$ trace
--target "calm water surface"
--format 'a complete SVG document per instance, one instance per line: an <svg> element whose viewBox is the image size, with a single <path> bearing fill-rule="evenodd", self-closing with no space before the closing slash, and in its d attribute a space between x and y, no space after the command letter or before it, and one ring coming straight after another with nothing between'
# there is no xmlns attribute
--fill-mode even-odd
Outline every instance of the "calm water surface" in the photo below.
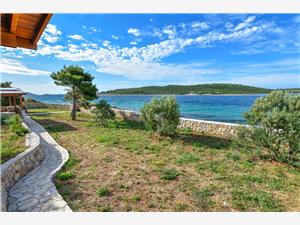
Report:
<svg viewBox="0 0 300 225"><path fill-rule="evenodd" d="M175 96L180 106L181 117L199 119L215 121L239 123L246 123L243 117L243 113L248 110L257 98L258 98L264 95L258 95L177 95ZM160 95L112 95L110 96L100 96L99 99L103 99L108 101L111 105L121 109L133 110L134 111L139 112L140 109L144 104L149 102L152 98L156 97L160 97ZM42 96L32 96L33 99L47 103L65 104L69 102L64 101L63 95L46 95Z"/></svg>

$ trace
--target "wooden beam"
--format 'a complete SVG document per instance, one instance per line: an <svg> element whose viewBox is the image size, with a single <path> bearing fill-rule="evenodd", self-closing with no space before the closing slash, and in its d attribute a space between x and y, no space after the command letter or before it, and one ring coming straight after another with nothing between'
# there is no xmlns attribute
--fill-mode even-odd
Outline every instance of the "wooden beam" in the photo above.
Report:
<svg viewBox="0 0 300 225"><path fill-rule="evenodd" d="M14 102L15 112L17 113L16 99L16 96L13 96Z"/></svg>
<svg viewBox="0 0 300 225"><path fill-rule="evenodd" d="M33 44L35 44L36 45L45 29L48 23L52 16L52 14L45 14L43 20L42 20L35 36L33 39Z"/></svg>
<svg viewBox="0 0 300 225"><path fill-rule="evenodd" d="M23 109L23 97L22 96L18 97L20 98L20 108Z"/></svg>
<svg viewBox="0 0 300 225"><path fill-rule="evenodd" d="M37 44L32 43L32 41L31 40L19 37L17 37L17 41L18 47L20 47L30 49L36 50L37 48Z"/></svg>
<svg viewBox="0 0 300 225"><path fill-rule="evenodd" d="M16 32L18 22L19 16L19 14L15 13L13 14L12 15L10 27L10 33L15 34Z"/></svg>
<svg viewBox="0 0 300 225"><path fill-rule="evenodd" d="M3 46L12 47L14 48L19 47L31 49L35 50L37 49L37 45L32 43L31 40L23 38L18 37L14 34L9 33L5 32L1 32L1 45Z"/></svg>
<svg viewBox="0 0 300 225"><path fill-rule="evenodd" d="M1 45L4 46L16 48L17 46L17 40L16 35L9 33L5 32L1 32Z"/></svg>

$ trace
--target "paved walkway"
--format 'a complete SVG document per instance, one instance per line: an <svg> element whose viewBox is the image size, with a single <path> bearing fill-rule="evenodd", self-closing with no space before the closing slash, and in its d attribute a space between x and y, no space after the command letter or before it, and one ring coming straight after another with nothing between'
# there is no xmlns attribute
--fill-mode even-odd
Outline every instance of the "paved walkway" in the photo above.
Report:
<svg viewBox="0 0 300 225"><path fill-rule="evenodd" d="M26 116L25 121L29 128L40 136L41 146L43 149L46 157L40 165L21 179L10 189L8 197L8 211L20 212L59 211L72 211L57 191L55 186L51 179L66 161L68 158L68 152L55 142L55 141L43 127L33 120Z"/></svg>

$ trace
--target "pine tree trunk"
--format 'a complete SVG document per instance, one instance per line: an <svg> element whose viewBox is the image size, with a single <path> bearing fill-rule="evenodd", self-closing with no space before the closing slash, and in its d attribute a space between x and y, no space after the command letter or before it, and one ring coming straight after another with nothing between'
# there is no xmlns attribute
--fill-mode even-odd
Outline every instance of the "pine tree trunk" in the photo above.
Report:
<svg viewBox="0 0 300 225"><path fill-rule="evenodd" d="M75 97L73 97L73 103L72 110L71 114L72 120L76 120L76 113L77 105L77 101Z"/></svg>

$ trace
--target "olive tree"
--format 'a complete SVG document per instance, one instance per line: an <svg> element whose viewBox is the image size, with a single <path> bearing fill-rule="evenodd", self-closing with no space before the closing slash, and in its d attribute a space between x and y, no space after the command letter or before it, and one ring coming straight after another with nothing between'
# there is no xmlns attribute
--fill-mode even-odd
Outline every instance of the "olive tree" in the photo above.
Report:
<svg viewBox="0 0 300 225"><path fill-rule="evenodd" d="M176 133L176 129L179 123L179 117L180 115L179 106L174 97L163 97L159 99L157 98L152 99L150 103L144 105L144 106L141 110L141 117L144 123L147 128L158 132L159 134L166 135L173 135Z"/></svg>
<svg viewBox="0 0 300 225"><path fill-rule="evenodd" d="M86 72L80 66L74 65L69 66L65 66L60 70L51 74L52 79L53 78L56 85L63 86L67 88L67 95L66 93L67 98L71 98L73 104L71 114L72 120L76 120L76 113L78 101L89 101L97 98L97 90L96 86L92 82L94 78L90 73Z"/></svg>
<svg viewBox="0 0 300 225"><path fill-rule="evenodd" d="M300 160L299 156L300 152L300 96L289 93L286 91L277 90L261 98L257 99L249 111L245 113L245 117L250 127L241 129L238 134L238 137L257 146L264 147L271 153L273 159L281 161L290 161L294 162Z"/></svg>

